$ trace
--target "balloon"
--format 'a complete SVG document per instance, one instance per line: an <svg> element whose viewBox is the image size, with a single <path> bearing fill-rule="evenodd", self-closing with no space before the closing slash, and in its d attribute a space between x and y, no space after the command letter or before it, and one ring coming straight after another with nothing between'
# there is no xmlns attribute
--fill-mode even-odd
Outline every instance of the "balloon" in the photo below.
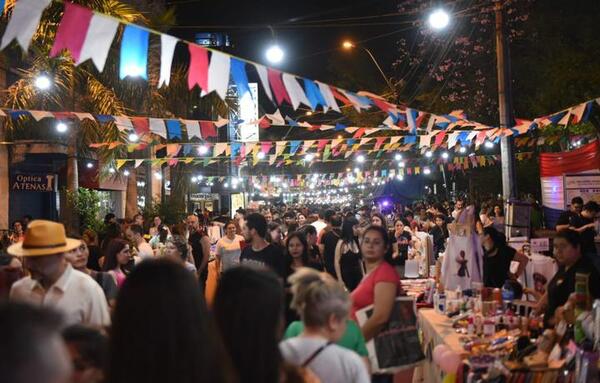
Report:
<svg viewBox="0 0 600 383"><path fill-rule="evenodd" d="M448 351L444 352L440 357L440 362L439 364L442 370L448 374L456 373L462 361L459 355L449 349Z"/></svg>
<svg viewBox="0 0 600 383"><path fill-rule="evenodd" d="M432 357L433 355L433 360L436 364L440 365L440 358L443 353L450 350L448 346L444 344L438 344L433 350Z"/></svg>

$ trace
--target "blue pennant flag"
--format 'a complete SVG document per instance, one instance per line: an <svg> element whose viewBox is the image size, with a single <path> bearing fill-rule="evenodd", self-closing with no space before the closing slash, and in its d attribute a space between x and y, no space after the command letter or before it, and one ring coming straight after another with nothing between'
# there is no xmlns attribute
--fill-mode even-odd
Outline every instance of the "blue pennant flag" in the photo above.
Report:
<svg viewBox="0 0 600 383"><path fill-rule="evenodd" d="M407 124L409 128L412 135L416 135L416 128L417 130L416 124L416 120L418 116L418 112L416 110L409 108L406 109L406 114Z"/></svg>
<svg viewBox="0 0 600 383"><path fill-rule="evenodd" d="M564 116L567 112L562 112L558 113L549 117L549 119L553 125L556 125Z"/></svg>
<svg viewBox="0 0 600 383"><path fill-rule="evenodd" d="M290 154L293 155L297 152L302 141L298 140L292 140L294 141L290 141Z"/></svg>
<svg viewBox="0 0 600 383"><path fill-rule="evenodd" d="M120 79L123 79L128 76L135 77L140 77L147 80L147 64L148 54L149 32L146 30L131 24L127 24L125 28L121 42L120 65Z"/></svg>
<svg viewBox="0 0 600 383"><path fill-rule="evenodd" d="M27 116L31 114L27 111L21 110L12 110L14 111L9 111L9 114L13 120L21 116Z"/></svg>
<svg viewBox="0 0 600 383"><path fill-rule="evenodd" d="M334 130L337 131L342 131L348 127L344 125L339 123L336 123L335 128Z"/></svg>
<svg viewBox="0 0 600 383"><path fill-rule="evenodd" d="M5 0L0 0L0 14L1 16L4 12L5 4Z"/></svg>
<svg viewBox="0 0 600 383"><path fill-rule="evenodd" d="M232 142L231 145L231 157L232 159L236 157L240 154L241 148L241 143L239 142Z"/></svg>
<svg viewBox="0 0 600 383"><path fill-rule="evenodd" d="M113 121L114 121L114 119L112 115L96 115L95 118L101 123L107 123Z"/></svg>
<svg viewBox="0 0 600 383"><path fill-rule="evenodd" d="M350 146L354 145L356 143L356 139L347 139L347 145Z"/></svg>
<svg viewBox="0 0 600 383"><path fill-rule="evenodd" d="M404 143L407 144L412 144L416 143L416 140L417 136L415 135L404 136Z"/></svg>
<svg viewBox="0 0 600 383"><path fill-rule="evenodd" d="M587 103L586 106L584 113L582 117L581 122L587 122L593 106L593 102L591 101Z"/></svg>
<svg viewBox="0 0 600 383"><path fill-rule="evenodd" d="M324 107L327 105L322 94L317 86L314 82L306 78L304 79L305 93L311 105L311 109L314 110L320 105Z"/></svg>
<svg viewBox="0 0 600 383"><path fill-rule="evenodd" d="M180 139L182 138L182 134L180 122L181 121L173 119L170 119L166 120L166 125L169 139L174 139L178 138Z"/></svg>
<svg viewBox="0 0 600 383"><path fill-rule="evenodd" d="M231 68L230 66L231 75L236 85L239 99L241 98L247 93L251 93L249 88L247 75L245 67L246 63L242 61L233 57L232 56L230 62Z"/></svg>
<svg viewBox="0 0 600 383"><path fill-rule="evenodd" d="M469 132L465 131L463 131L458 135L457 140L461 145L470 144L470 143L468 140L468 138Z"/></svg>
<svg viewBox="0 0 600 383"><path fill-rule="evenodd" d="M289 125L294 127L298 127L299 125L297 121L288 116L286 116L285 120L287 121Z"/></svg>
<svg viewBox="0 0 600 383"><path fill-rule="evenodd" d="M184 156L188 156L189 154L193 152L194 146L190 144L186 144L184 145L183 146L183 152Z"/></svg>

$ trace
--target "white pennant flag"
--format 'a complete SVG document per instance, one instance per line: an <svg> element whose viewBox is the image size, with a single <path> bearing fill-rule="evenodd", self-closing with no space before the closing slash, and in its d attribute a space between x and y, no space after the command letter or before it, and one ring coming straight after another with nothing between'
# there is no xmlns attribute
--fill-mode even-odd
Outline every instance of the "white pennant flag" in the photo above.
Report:
<svg viewBox="0 0 600 383"><path fill-rule="evenodd" d="M149 118L149 127L151 132L162 137L166 139L167 137L167 133L165 124L163 119L153 118Z"/></svg>
<svg viewBox="0 0 600 383"><path fill-rule="evenodd" d="M88 113L82 113L74 112L73 114L81 121L85 120L83 119L88 119L92 121L96 121L96 120L92 114Z"/></svg>
<svg viewBox="0 0 600 383"><path fill-rule="evenodd" d="M340 111L339 107L332 92L328 85L317 81L318 82L316 82L323 97L329 108L330 108L339 113ZM327 111L326 107L325 109L325 113Z"/></svg>
<svg viewBox="0 0 600 383"><path fill-rule="evenodd" d="M145 161L142 159L137 159L136 158L134 167L137 168L141 165L143 165L141 164Z"/></svg>
<svg viewBox="0 0 600 383"><path fill-rule="evenodd" d="M170 82L171 70L172 63L174 52L178 39L172 36L165 34L161 34L161 59L160 76L158 84L158 88L162 87L163 83L168 86Z"/></svg>
<svg viewBox="0 0 600 383"><path fill-rule="evenodd" d="M13 9L12 15L7 26L1 42L0 49L3 49L15 38L24 51L27 51L32 38L38 27L42 13L52 0L18 0Z"/></svg>
<svg viewBox="0 0 600 383"><path fill-rule="evenodd" d="M119 131L128 131L133 130L133 125L131 121L128 117L124 116L114 116L115 123Z"/></svg>
<svg viewBox="0 0 600 383"><path fill-rule="evenodd" d="M255 64L255 67L258 73L265 92L270 100L273 101L272 90L271 92L270 84L268 78L268 71L266 67L262 65L258 64Z"/></svg>
<svg viewBox="0 0 600 383"><path fill-rule="evenodd" d="M110 47L117 31L119 24L118 20L108 17L98 13L94 13L89 26L80 54L79 60L76 64L78 65L86 60L91 59L98 70L102 72L104 68Z"/></svg>
<svg viewBox="0 0 600 383"><path fill-rule="evenodd" d="M208 93L215 90L219 96L224 100L225 99L229 82L230 68L230 56L218 51L212 51L212 54L208 71Z"/></svg>
<svg viewBox="0 0 600 383"><path fill-rule="evenodd" d="M54 117L54 114L50 112L44 111L31 110L29 112L36 121L39 121L44 118L50 117Z"/></svg>
<svg viewBox="0 0 600 383"><path fill-rule="evenodd" d="M185 124L187 131L189 140L195 137L200 138L202 138L200 130L199 122L196 120L180 120Z"/></svg>
<svg viewBox="0 0 600 383"><path fill-rule="evenodd" d="M282 77L283 83L291 100L294 111L298 108L301 103L307 106L312 108L310 103L307 98L304 91L299 84L295 76L287 73L283 73Z"/></svg>

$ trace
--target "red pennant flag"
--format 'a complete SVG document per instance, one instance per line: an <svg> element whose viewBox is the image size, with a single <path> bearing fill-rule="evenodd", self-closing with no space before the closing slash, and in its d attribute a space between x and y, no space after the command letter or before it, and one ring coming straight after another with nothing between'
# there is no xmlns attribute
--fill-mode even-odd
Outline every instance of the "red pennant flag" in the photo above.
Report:
<svg viewBox="0 0 600 383"><path fill-rule="evenodd" d="M89 9L69 2L65 2L65 8L62 20L57 30L54 43L50 52L50 57L56 57L63 49L67 49L71 54L75 62L78 62L85 38L93 15L93 11Z"/></svg>
<svg viewBox="0 0 600 383"><path fill-rule="evenodd" d="M209 65L208 52L204 47L193 44L188 44L190 56L190 60L188 78L188 87L191 91L197 83L202 90L207 91L208 87L208 69Z"/></svg>
<svg viewBox="0 0 600 383"><path fill-rule="evenodd" d="M173 166L177 165L178 161L178 159L169 159L167 162L169 166Z"/></svg>
<svg viewBox="0 0 600 383"><path fill-rule="evenodd" d="M439 133L435 136L435 144L436 146L440 146L443 142L444 139L446 135L446 133L447 132L443 131Z"/></svg>
<svg viewBox="0 0 600 383"><path fill-rule="evenodd" d="M150 133L149 122L148 118L144 117L132 117L131 120L134 128L136 132L139 136L142 136Z"/></svg>
<svg viewBox="0 0 600 383"><path fill-rule="evenodd" d="M54 115L55 119L60 120L68 119L73 117L73 114L70 112L52 112Z"/></svg>
<svg viewBox="0 0 600 383"><path fill-rule="evenodd" d="M317 148L317 152L321 152L325 147L329 141L328 139L320 139L322 140L318 140Z"/></svg>
<svg viewBox="0 0 600 383"><path fill-rule="evenodd" d="M287 101L287 103L291 105L292 103L290 98L283 83L281 76L281 72L271 68L268 68L268 78L270 83L278 105L281 105L283 101Z"/></svg>
<svg viewBox="0 0 600 383"><path fill-rule="evenodd" d="M307 130L312 132L313 131L319 130L322 127L319 125L311 125Z"/></svg>
<svg viewBox="0 0 600 383"><path fill-rule="evenodd" d="M269 142L265 142L261 143L261 152L265 153L263 154L268 154L272 146L272 142L268 141Z"/></svg>
<svg viewBox="0 0 600 383"><path fill-rule="evenodd" d="M359 128L355 133L353 136L353 138L357 139L362 137L365 133L366 132L366 128Z"/></svg>
<svg viewBox="0 0 600 383"><path fill-rule="evenodd" d="M259 122L259 127L263 129L265 129L271 127L271 123L269 122L268 118L264 117L262 117Z"/></svg>
<svg viewBox="0 0 600 383"><path fill-rule="evenodd" d="M412 174L412 168L407 168L406 171L407 169L407 174L410 175Z"/></svg>
<svg viewBox="0 0 600 383"><path fill-rule="evenodd" d="M350 105L352 104L350 100L339 92L335 87L331 86L330 87L331 91L335 98L342 102L342 103L346 105Z"/></svg>
<svg viewBox="0 0 600 383"><path fill-rule="evenodd" d="M421 125L424 119L427 115L425 112L418 111L418 116L416 120L416 126L418 129Z"/></svg>
<svg viewBox="0 0 600 383"><path fill-rule="evenodd" d="M376 143L374 147L374 150L379 150L383 143L387 138L388 137L377 137L376 139Z"/></svg>
<svg viewBox="0 0 600 383"><path fill-rule="evenodd" d="M203 139L206 139L212 137L217 137L217 132L214 123L211 121L200 121L201 133Z"/></svg>
<svg viewBox="0 0 600 383"><path fill-rule="evenodd" d="M375 105L383 111L387 113L392 109L392 104L389 103L385 101L375 97L373 97L369 98L373 101Z"/></svg>

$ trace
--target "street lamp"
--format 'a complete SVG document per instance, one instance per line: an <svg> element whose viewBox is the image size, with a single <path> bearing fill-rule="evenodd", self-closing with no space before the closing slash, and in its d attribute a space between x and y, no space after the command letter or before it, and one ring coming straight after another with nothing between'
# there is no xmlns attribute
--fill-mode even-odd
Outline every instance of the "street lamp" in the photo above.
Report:
<svg viewBox="0 0 600 383"><path fill-rule="evenodd" d="M274 44L268 48L265 55L268 61L274 64L276 64L280 63L283 59L285 55L284 51L276 44Z"/></svg>
<svg viewBox="0 0 600 383"><path fill-rule="evenodd" d="M361 45L359 47L367 53L377 68L384 79L386 83L395 96L395 89L393 85L389 79L385 74L378 62L375 58L371 51L367 48ZM349 51L358 46L350 40L344 40L342 43L342 48L347 51Z"/></svg>
<svg viewBox="0 0 600 383"><path fill-rule="evenodd" d="M47 75L43 74L38 76L37 76L34 83L37 88L41 90L45 90L49 89L51 85L51 81L49 77Z"/></svg>
<svg viewBox="0 0 600 383"><path fill-rule="evenodd" d="M66 123L62 122L59 121L56 125L56 128L57 132L62 133L66 132L68 129L68 127Z"/></svg>
<svg viewBox="0 0 600 383"><path fill-rule="evenodd" d="M500 128L508 128L512 126L513 120L511 102L511 91L510 66L507 46L506 35L504 32L504 18L503 1L499 0L494 0L495 22L495 30L497 69L497 80L499 112L499 124ZM513 136L502 136L500 140L503 195L504 199L506 200L516 197L516 185L515 168L513 152ZM442 29L448 25L450 21L449 15L439 8L429 16L429 23L432 28L437 30ZM489 148L493 147L493 143L486 143L485 146Z"/></svg>
<svg viewBox="0 0 600 383"><path fill-rule="evenodd" d="M436 30L441 30L445 28L449 25L450 20L450 16L446 11L442 9L438 9L433 12L429 15L428 22L431 27Z"/></svg>

